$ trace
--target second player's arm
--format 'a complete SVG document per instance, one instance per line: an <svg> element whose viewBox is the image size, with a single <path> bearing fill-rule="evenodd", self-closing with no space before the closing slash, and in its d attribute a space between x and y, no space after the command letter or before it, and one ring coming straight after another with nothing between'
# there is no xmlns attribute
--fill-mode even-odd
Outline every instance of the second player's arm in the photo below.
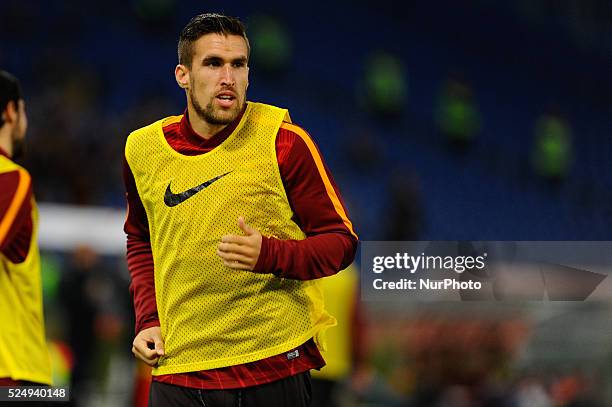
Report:
<svg viewBox="0 0 612 407"><path fill-rule="evenodd" d="M24 170L16 170L12 171L0 173L0 252L11 262L15 264L22 263L26 258L29 251L33 228L33 224L31 216L32 185L30 175Z"/></svg>

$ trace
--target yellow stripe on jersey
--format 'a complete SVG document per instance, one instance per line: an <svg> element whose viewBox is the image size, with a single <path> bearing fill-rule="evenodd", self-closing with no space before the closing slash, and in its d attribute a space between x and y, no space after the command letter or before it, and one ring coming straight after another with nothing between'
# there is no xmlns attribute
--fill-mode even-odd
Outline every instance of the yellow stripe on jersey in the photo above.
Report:
<svg viewBox="0 0 612 407"><path fill-rule="evenodd" d="M164 127L172 124L177 123L181 121L183 117L183 115L178 115L176 116L172 116L165 118L162 122L162 127Z"/></svg>
<svg viewBox="0 0 612 407"><path fill-rule="evenodd" d="M343 222L352 235L356 238L359 238L354 231L352 224L347 215L333 187L325 169L322 159L317 149L309 135L300 127L289 123L283 123L280 127L293 132L300 136L306 144L316 165L329 197L336 211L343 221Z"/></svg>
<svg viewBox="0 0 612 407"><path fill-rule="evenodd" d="M30 175L24 170L19 168L18 170L19 181L17 189L13 198L6 212L4 217L0 222L0 243L3 242L10 229L27 194L31 180Z"/></svg>

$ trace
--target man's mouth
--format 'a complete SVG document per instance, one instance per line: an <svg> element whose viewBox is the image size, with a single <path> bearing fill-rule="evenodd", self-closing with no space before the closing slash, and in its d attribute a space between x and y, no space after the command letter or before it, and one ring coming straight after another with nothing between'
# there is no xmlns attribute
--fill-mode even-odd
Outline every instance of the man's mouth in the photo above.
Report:
<svg viewBox="0 0 612 407"><path fill-rule="evenodd" d="M223 107L230 107L233 105L234 101L236 98L235 94L231 92L222 92L218 94L217 93L216 98L219 102L219 104Z"/></svg>

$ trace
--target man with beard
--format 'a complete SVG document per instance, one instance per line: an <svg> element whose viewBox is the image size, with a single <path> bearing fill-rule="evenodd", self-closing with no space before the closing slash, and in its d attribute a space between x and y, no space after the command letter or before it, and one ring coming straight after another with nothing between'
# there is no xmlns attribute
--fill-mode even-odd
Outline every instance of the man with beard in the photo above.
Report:
<svg viewBox="0 0 612 407"><path fill-rule="evenodd" d="M186 91L187 107L183 115L168 117L131 133L126 141L124 173L129 211L125 225L127 237L127 257L136 316L136 337L133 343L133 354L154 368L149 403L153 406L181 405L214 406L307 406L310 402L310 369L320 369L325 363L319 351L325 347L324 331L336 322L325 310L319 280L347 267L354 259L357 238L337 188L312 138L299 126L292 124L287 110L265 104L247 102L249 44L242 23L234 18L216 14L204 14L194 17L181 32L178 47L179 63L175 70L176 82Z"/></svg>
<svg viewBox="0 0 612 407"><path fill-rule="evenodd" d="M31 178L26 170L12 161L22 153L27 124L25 105L17 78L4 71L0 71L0 285L0 320L2 324L0 331L0 386L41 385L51 385L51 365L45 338L39 251L37 241L37 211L33 196Z"/></svg>

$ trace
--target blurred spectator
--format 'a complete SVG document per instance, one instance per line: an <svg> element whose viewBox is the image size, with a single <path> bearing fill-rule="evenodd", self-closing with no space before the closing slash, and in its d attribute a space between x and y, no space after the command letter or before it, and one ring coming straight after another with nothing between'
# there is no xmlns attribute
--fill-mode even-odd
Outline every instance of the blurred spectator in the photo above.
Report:
<svg viewBox="0 0 612 407"><path fill-rule="evenodd" d="M469 407L473 405L473 401L471 398L469 390L464 386L448 386L442 393L440 400L437 404L438 407Z"/></svg>
<svg viewBox="0 0 612 407"><path fill-rule="evenodd" d="M515 392L515 398L517 407L552 407L553 403L542 382L533 377L528 377L520 381Z"/></svg>
<svg viewBox="0 0 612 407"><path fill-rule="evenodd" d="M532 160L533 166L537 174L544 179L554 183L562 182L566 178L570 171L573 157L572 136L572 132L570 127L566 120L557 113L552 112L542 115L538 120L535 127L535 134L532 155Z"/></svg>
<svg viewBox="0 0 612 407"><path fill-rule="evenodd" d="M131 0L132 6L137 16L142 20L150 24L151 27L168 26L171 18L176 11L176 0Z"/></svg>
<svg viewBox="0 0 612 407"><path fill-rule="evenodd" d="M376 137L374 133L365 129L357 128L351 129L351 141L347 146L348 151L347 156L355 170L362 174L366 174L370 173L376 169L383 167L384 157L384 153L380 141Z"/></svg>
<svg viewBox="0 0 612 407"><path fill-rule="evenodd" d="M445 138L451 147L458 151L463 151L472 144L478 135L481 127L481 115L477 104L473 96L473 92L469 84L462 80L455 77L450 77L443 86L438 97L436 117L436 123L439 131Z"/></svg>
<svg viewBox="0 0 612 407"><path fill-rule="evenodd" d="M388 195L383 213L382 219L384 219L384 240L390 240L400 241L409 240L418 240L423 230L424 220L424 212L418 177L414 173L395 171L391 177L388 184Z"/></svg>
<svg viewBox="0 0 612 407"><path fill-rule="evenodd" d="M70 382L71 372L73 368L73 355L68 344L61 341L49 341L48 346L51 360L53 383L54 387L70 387Z"/></svg>
<svg viewBox="0 0 612 407"><path fill-rule="evenodd" d="M248 27L252 50L251 55L252 63L260 73L273 76L281 74L287 70L291 62L292 54L292 42L289 33L279 20L271 16L265 15L256 15L251 18Z"/></svg>
<svg viewBox="0 0 612 407"><path fill-rule="evenodd" d="M69 265L63 274L60 284L60 300L63 306L67 322L67 339L73 353L74 361L71 377L72 405L77 406L85 405L95 379L99 386L101 377L106 372L99 367L101 351L100 341L111 341L118 336L121 329L121 324L115 316L106 309L106 304L110 301L119 305L122 302L114 297L120 288L114 286L111 272L105 268L98 255L91 247L82 246L75 249Z"/></svg>
<svg viewBox="0 0 612 407"><path fill-rule="evenodd" d="M73 369L71 375L72 405L77 406L85 405L84 400L87 384L92 378L92 363L94 359L96 344L96 339L94 327L96 318L98 314L98 307L95 299L97 287L95 281L95 275L99 266L98 256L90 247L80 247L74 251L70 264L64 272L60 285L60 301L62 302L67 322L67 338L74 357Z"/></svg>
<svg viewBox="0 0 612 407"><path fill-rule="evenodd" d="M413 361L417 380L413 399L420 405L427 400L430 405L433 401L442 402L446 397L465 399L464 391L468 392L468 399L474 400L469 405L480 405L493 399L498 400L498 406L503 406L500 396L500 390L491 384L492 379L507 375L513 357L518 347L525 339L526 323L519 319L493 320L479 319L474 317L466 318L450 318L442 313L438 315L424 315L410 325L407 332L408 340L406 345ZM446 388L460 386L456 392L445 393Z"/></svg>
<svg viewBox="0 0 612 407"><path fill-rule="evenodd" d="M385 52L379 51L370 55L365 65L364 86L362 97L365 106L375 114L387 119L397 117L405 112L408 95L408 81L402 61L397 57Z"/></svg>

